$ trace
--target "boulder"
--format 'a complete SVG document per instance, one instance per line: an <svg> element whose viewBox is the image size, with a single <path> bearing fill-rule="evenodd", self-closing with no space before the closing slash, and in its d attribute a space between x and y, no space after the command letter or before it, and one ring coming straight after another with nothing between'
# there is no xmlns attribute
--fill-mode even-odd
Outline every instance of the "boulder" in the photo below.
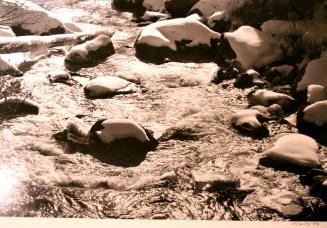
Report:
<svg viewBox="0 0 327 228"><path fill-rule="evenodd" d="M0 37L3 36L9 37L13 37L16 36L12 29L8 26L6 26L0 25Z"/></svg>
<svg viewBox="0 0 327 228"><path fill-rule="evenodd" d="M79 44L71 48L67 54L65 58L65 64L69 67L70 65L74 66L86 66L94 64L98 62L115 53L115 51L110 37L106 35L102 34L100 35L99 35L95 38L91 40L81 44Z"/></svg>
<svg viewBox="0 0 327 228"><path fill-rule="evenodd" d="M268 113L265 113L265 114L258 110L254 109L247 109L236 113L232 115L231 119L231 123L233 127L243 134L246 135L256 138L261 138L266 137L270 134L269 133L268 129L261 123L269 116L264 115Z"/></svg>
<svg viewBox="0 0 327 228"><path fill-rule="evenodd" d="M178 17L185 17L194 4L200 0L166 0L165 3L165 8L168 13L172 15L171 16L175 18Z"/></svg>
<svg viewBox="0 0 327 228"><path fill-rule="evenodd" d="M324 86L322 87L327 87L327 73L326 75L327 69L327 58L326 56L322 56L322 57L317 59L311 60L308 64L305 69L305 72L301 79L297 84L297 88L295 89L299 92L300 91L304 91L310 84L314 84Z"/></svg>
<svg viewBox="0 0 327 228"><path fill-rule="evenodd" d="M166 58L176 59L177 58L182 59L215 58L217 44L220 38L220 34L211 30L199 21L196 16L191 16L186 18L179 18L168 20L160 21L147 26L142 30L135 44L136 53L137 57L145 60L162 62Z"/></svg>
<svg viewBox="0 0 327 228"><path fill-rule="evenodd" d="M242 26L233 32L229 32L225 33L225 37L226 37L231 47L236 54L236 58L240 63L245 70L255 67L255 68L259 68L265 66L282 59L283 55L282 49L276 40L272 37L261 31L249 26Z"/></svg>
<svg viewBox="0 0 327 228"><path fill-rule="evenodd" d="M319 85L312 84L307 87L307 102L308 104L312 104L319 101L327 100L327 88L320 85Z"/></svg>
<svg viewBox="0 0 327 228"><path fill-rule="evenodd" d="M325 101L319 101L312 104L306 107L303 107L298 110L297 115L297 120L296 125L298 129L301 133L309 135L314 138L319 142L322 144L326 145L327 143L327 114L326 116L327 110L327 100L323 100Z"/></svg>
<svg viewBox="0 0 327 228"><path fill-rule="evenodd" d="M262 86L268 82L266 82L260 79L260 74L256 71L252 69L248 70L246 72L239 75L234 83L234 86L237 88L245 89L256 85L258 86Z"/></svg>
<svg viewBox="0 0 327 228"><path fill-rule="evenodd" d="M105 76L101 77L98 77L88 82L84 88L85 95L90 98L98 98L111 96L123 89L127 87L127 86L132 83L122 78L111 76Z"/></svg>
<svg viewBox="0 0 327 228"><path fill-rule="evenodd" d="M23 74L23 72L22 72L14 65L0 58L0 76L7 75L18 76L22 76Z"/></svg>
<svg viewBox="0 0 327 228"><path fill-rule="evenodd" d="M55 16L50 12L44 9L38 5L32 2L24 0L4 0L0 2L0 15L7 15L3 20L5 20L7 25L12 28L16 35L43 35L60 34L68 32L63 22ZM9 15L8 12L12 12Z"/></svg>
<svg viewBox="0 0 327 228"><path fill-rule="evenodd" d="M9 97L1 99L0 102L0 115L6 116L15 115L17 115L38 114L39 112L39 105L35 102L29 99L17 97L12 96L14 97Z"/></svg>
<svg viewBox="0 0 327 228"><path fill-rule="evenodd" d="M278 139L271 148L262 153L261 156L270 158L293 164L300 166L312 168L319 166L320 164L318 153L318 145L316 141L312 138L308 136L301 134L295 133L283 136Z"/></svg>
<svg viewBox="0 0 327 228"><path fill-rule="evenodd" d="M162 11L165 7L165 1L167 0L143 0L143 4L142 4L147 10L152 11Z"/></svg>
<svg viewBox="0 0 327 228"><path fill-rule="evenodd" d="M208 17L207 22L208 26L215 31L222 32L220 33L228 31L231 25L231 22L229 18L227 18L227 17L223 11L218 11L212 14L212 15Z"/></svg>
<svg viewBox="0 0 327 228"><path fill-rule="evenodd" d="M113 0L112 3L113 8L117 9L118 10L130 12L134 12L139 11L143 12L146 10L144 6L143 8L143 1L145 0Z"/></svg>
<svg viewBox="0 0 327 228"><path fill-rule="evenodd" d="M285 111L289 111L293 109L294 108L295 100L291 96L281 93L279 93L271 91L264 89L259 89L249 93L247 96L249 106L260 105L265 106L269 106L273 104L277 104L281 106Z"/></svg>

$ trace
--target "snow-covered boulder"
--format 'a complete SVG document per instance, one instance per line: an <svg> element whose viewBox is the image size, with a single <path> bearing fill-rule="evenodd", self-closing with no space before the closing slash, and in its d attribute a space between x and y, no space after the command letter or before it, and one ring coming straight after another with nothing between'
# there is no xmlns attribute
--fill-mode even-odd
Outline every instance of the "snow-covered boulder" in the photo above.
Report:
<svg viewBox="0 0 327 228"><path fill-rule="evenodd" d="M63 22L59 18L55 16L50 12L44 9L38 5L32 2L24 0L2 0L0 3L0 15L6 15L4 19L7 25L11 27L17 35L36 35L59 34L68 32Z"/></svg>
<svg viewBox="0 0 327 228"><path fill-rule="evenodd" d="M138 123L136 121L129 119L103 119L96 122L91 128L89 132L89 136L90 144L105 144L114 146L124 146L128 145L130 150L137 149L132 146L138 146L141 144L146 149L152 150L156 148L158 144L157 140L152 136L151 131L144 128Z"/></svg>
<svg viewBox="0 0 327 228"><path fill-rule="evenodd" d="M273 104L277 104L281 106L285 111L292 109L295 101L291 96L281 93L279 93L271 91L264 89L259 89L249 93L247 96L248 102L250 106L259 105L265 106L269 106Z"/></svg>
<svg viewBox="0 0 327 228"><path fill-rule="evenodd" d="M14 65L0 58L0 76L4 75L21 76L24 74Z"/></svg>
<svg viewBox="0 0 327 228"><path fill-rule="evenodd" d="M303 91L311 84L321 85L322 86L327 87L327 57L323 55L323 57L310 61L305 69L305 72L301 79L297 84L297 91Z"/></svg>
<svg viewBox="0 0 327 228"><path fill-rule="evenodd" d="M135 44L136 52L137 56L143 59L153 61L162 61L165 57L171 58L192 56L190 57L195 58L202 57L209 58L215 57L217 44L220 38L220 34L211 30L203 24L194 16L191 16L186 18L182 18L160 21L147 26L142 30Z"/></svg>
<svg viewBox="0 0 327 228"><path fill-rule="evenodd" d="M323 144L327 144L327 100L323 100L325 101L319 101L312 104L304 108L299 109L297 113L297 121L296 125L298 129L301 133L309 135L313 137L318 141Z"/></svg>
<svg viewBox="0 0 327 228"><path fill-rule="evenodd" d="M165 7L166 11L172 15L172 17L185 17L194 4L200 0L165 0Z"/></svg>
<svg viewBox="0 0 327 228"><path fill-rule="evenodd" d="M312 104L319 101L327 100L327 91L326 87L320 86L322 85L316 85L312 84L308 86L307 91L307 102L308 104Z"/></svg>
<svg viewBox="0 0 327 228"><path fill-rule="evenodd" d="M112 95L120 90L121 90L127 87L127 86L132 83L122 78L111 76L104 76L102 77L98 77L88 82L86 86L84 87L84 91L86 96L91 98L104 97Z"/></svg>
<svg viewBox="0 0 327 228"><path fill-rule="evenodd" d="M278 160L284 161L301 166L311 168L319 166L320 164L318 153L318 145L316 141L312 138L308 136L301 134L294 133L280 137L274 144L273 147L263 152L260 156L272 158Z"/></svg>
<svg viewBox="0 0 327 228"><path fill-rule="evenodd" d="M78 65L91 64L99 61L104 59L109 56L115 53L115 51L110 37L106 35L102 34L91 40L81 44L75 46L71 48L67 54L65 59L65 63L69 65Z"/></svg>
<svg viewBox="0 0 327 228"><path fill-rule="evenodd" d="M281 48L277 41L272 37L261 31L249 26L242 26L233 32L228 32L224 34L234 52L236 53L237 59L245 70L254 67L259 68L270 64L281 59L283 57L283 53Z"/></svg>
<svg viewBox="0 0 327 228"><path fill-rule="evenodd" d="M3 36L9 37L13 37L16 36L12 29L8 26L6 26L0 25L0 37Z"/></svg>
<svg viewBox="0 0 327 228"><path fill-rule="evenodd" d="M247 109L236 113L231 116L231 121L232 127L233 127L238 130L242 134L257 138L261 138L265 137L269 135L269 132L267 128L262 124L263 120L268 118L267 117L268 113L262 113L261 111L254 109Z"/></svg>

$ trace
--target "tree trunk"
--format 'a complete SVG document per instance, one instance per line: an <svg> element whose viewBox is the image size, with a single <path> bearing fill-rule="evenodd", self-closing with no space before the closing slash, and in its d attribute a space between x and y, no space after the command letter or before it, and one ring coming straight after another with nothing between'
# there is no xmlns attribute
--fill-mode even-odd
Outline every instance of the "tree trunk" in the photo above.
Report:
<svg viewBox="0 0 327 228"><path fill-rule="evenodd" d="M88 40L92 39L101 34L107 35L111 37L114 33L107 30L100 30L95 32L81 32L77 33L65 34L46 36L30 36L8 37L1 37L0 42L0 54L6 54L20 52L28 52L36 49L39 47L46 46L49 48L57 46L63 46L68 44L72 44L82 43Z"/></svg>

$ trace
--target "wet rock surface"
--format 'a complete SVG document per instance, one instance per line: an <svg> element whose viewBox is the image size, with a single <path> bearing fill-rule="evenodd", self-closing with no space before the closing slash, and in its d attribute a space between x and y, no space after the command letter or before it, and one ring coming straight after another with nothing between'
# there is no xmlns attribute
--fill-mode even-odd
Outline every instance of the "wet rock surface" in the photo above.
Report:
<svg viewBox="0 0 327 228"><path fill-rule="evenodd" d="M286 121L270 120L267 123L270 136L260 140L239 135L231 126L230 116L248 107L247 96L249 89L238 89L233 86L234 79L239 72L217 85L211 82L218 67L214 62L165 62L159 65L143 62L136 58L133 46L141 29L136 23L132 22L130 13L113 10L110 1L87 1L71 2L35 1L50 10L75 14L74 22L93 24L94 28L110 27L115 33L111 39L116 53L94 66L80 69L70 76L77 83L67 84L49 82L49 71L64 70L64 54L55 54L39 60L21 77L21 88L23 92L30 91L32 98L40 105L38 115L26 115L7 120L0 119L0 163L5 171L1 172L11 190L0 196L0 216L11 216L105 218L236 220L256 220L321 219L326 209L323 199L311 195L296 173L260 164L257 154L268 148L280 134L295 133L297 129ZM121 163L123 158L118 158L106 151L89 153L83 146L71 148L66 142L56 140L51 136L66 129L67 119L75 116L82 117L84 123L90 126L99 119L133 119L154 132L154 137L159 139L159 144L155 151L150 151L142 155L135 155L137 162L127 166ZM140 89L133 93L119 94L111 98L91 100L85 97L83 89L89 80L100 75L112 75L137 82ZM326 147L320 146L316 154L321 161L321 168L326 169ZM104 154L110 160L102 159Z"/></svg>

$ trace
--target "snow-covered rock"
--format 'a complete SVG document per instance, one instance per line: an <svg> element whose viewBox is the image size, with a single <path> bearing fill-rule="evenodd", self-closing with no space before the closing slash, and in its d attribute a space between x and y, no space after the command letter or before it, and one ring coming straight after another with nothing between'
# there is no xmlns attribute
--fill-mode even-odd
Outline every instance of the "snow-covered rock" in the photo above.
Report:
<svg viewBox="0 0 327 228"><path fill-rule="evenodd" d="M154 11L150 11L148 10L144 12L143 17L142 15L139 19L143 21L156 21L160 19L167 19L168 17L168 15L166 14Z"/></svg>
<svg viewBox="0 0 327 228"><path fill-rule="evenodd" d="M109 96L118 91L123 89L128 86L131 82L121 78L112 76L105 76L101 77L98 77L88 82L86 86L84 87L84 91L87 97L94 98L98 97Z"/></svg>
<svg viewBox="0 0 327 228"><path fill-rule="evenodd" d="M92 127L90 131L96 130L95 132L104 144L105 143L110 143L117 139L132 137L137 139L141 142L144 142L149 140L149 139L145 131L136 121L128 119L108 119L101 122L102 129L93 129L96 124Z"/></svg>
<svg viewBox="0 0 327 228"><path fill-rule="evenodd" d="M267 118L267 113L263 113L260 111L256 109L247 109L236 113L231 116L231 122L232 126L240 132L246 135L251 135L249 136L261 138L269 135L269 132L267 128L262 124L262 120ZM258 120L260 119L261 121Z"/></svg>
<svg viewBox="0 0 327 228"><path fill-rule="evenodd" d="M16 36L12 29L8 26L6 26L0 25L0 37L3 36L9 37L13 37Z"/></svg>
<svg viewBox="0 0 327 228"><path fill-rule="evenodd" d="M165 7L166 11L172 15L172 17L185 17L194 4L200 0L165 0Z"/></svg>
<svg viewBox="0 0 327 228"><path fill-rule="evenodd" d="M26 35L31 34L35 35L56 34L64 33L68 32L63 22L59 18L55 16L50 12L44 9L38 5L32 2L24 0L4 0L0 2L0 15L7 15L4 19L7 25L11 27L17 35ZM12 12L9 15L8 12Z"/></svg>
<svg viewBox="0 0 327 228"><path fill-rule="evenodd" d="M280 137L274 144L273 147L267 150L261 154L261 156L270 157L278 160L285 161L301 166L306 167L316 167L320 165L318 153L318 145L316 141L312 138L308 136L301 134L295 133Z"/></svg>
<svg viewBox="0 0 327 228"><path fill-rule="evenodd" d="M65 61L66 64L74 64L81 65L96 62L105 58L115 53L115 51L111 40L109 36L102 34L91 40L81 44L75 46L70 49L66 56Z"/></svg>
<svg viewBox="0 0 327 228"><path fill-rule="evenodd" d="M303 110L304 114L304 118L303 118L305 121L313 123L318 126L322 126L326 124L327 122L327 102L325 99L324 101L320 101L315 103L308 106Z"/></svg>
<svg viewBox="0 0 327 228"><path fill-rule="evenodd" d="M147 26L142 30L135 44L136 52L137 56L147 59L165 59L163 58L172 56L178 52L192 52L191 49L196 50L197 55L196 56L201 54L201 50L208 55L213 55L215 54L214 50L220 38L220 34L211 30L199 21L193 16L182 18L160 21Z"/></svg>
<svg viewBox="0 0 327 228"><path fill-rule="evenodd" d="M308 104L312 104L319 101L327 100L327 91L326 87L320 86L322 85L316 85L312 84L308 86L307 91L307 102Z"/></svg>
<svg viewBox="0 0 327 228"><path fill-rule="evenodd" d="M283 53L281 47L275 39L269 35L252 27L248 26L242 26L236 30L237 31L225 33L225 36L234 52L236 53L237 59L245 70L254 67L259 68L266 65L279 60L283 57Z"/></svg>
<svg viewBox="0 0 327 228"><path fill-rule="evenodd" d="M297 85L297 91L303 91L311 84L321 85L322 86L327 87L327 73L326 75L327 69L327 57L320 57L322 58L315 59L309 62L305 70L305 72L303 76Z"/></svg>
<svg viewBox="0 0 327 228"><path fill-rule="evenodd" d="M8 75L17 76L22 76L23 74L16 66L0 58L0 76L10 74Z"/></svg>
<svg viewBox="0 0 327 228"><path fill-rule="evenodd" d="M231 23L228 17L227 17L225 12L221 11L218 11L212 14L212 15L208 17L207 22L208 26L212 29L219 32L223 32L228 31L231 24Z"/></svg>
<svg viewBox="0 0 327 228"><path fill-rule="evenodd" d="M291 96L281 93L279 93L271 91L264 89L259 89L249 93L247 97L249 105L252 106L256 105L269 106L273 104L277 104L281 106L285 110L292 108L292 106L295 100Z"/></svg>

